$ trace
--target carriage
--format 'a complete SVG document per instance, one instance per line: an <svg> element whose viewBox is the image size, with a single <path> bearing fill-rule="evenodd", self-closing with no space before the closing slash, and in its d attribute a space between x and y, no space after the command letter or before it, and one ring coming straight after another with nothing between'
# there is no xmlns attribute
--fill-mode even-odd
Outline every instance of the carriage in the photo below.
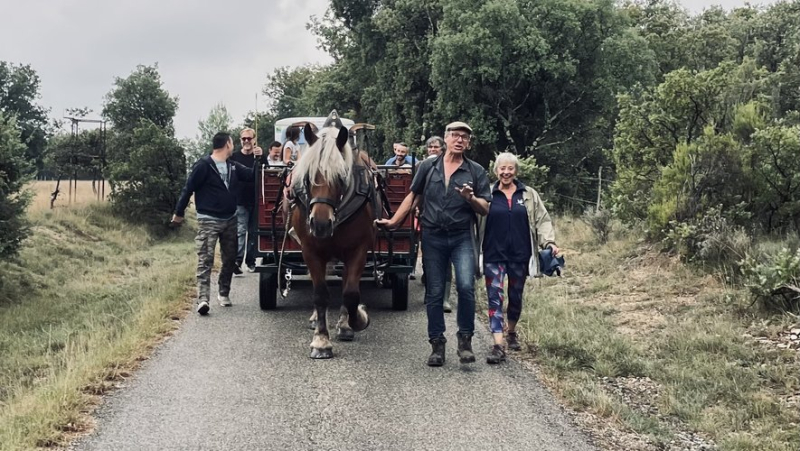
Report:
<svg viewBox="0 0 800 451"><path fill-rule="evenodd" d="M279 294L286 297L295 276L309 274L302 256L300 244L287 231L281 204L284 200L284 188L289 171L287 167L259 164L256 183L256 257L261 259L255 270L259 273L259 305L264 310L276 309ZM380 286L392 289L391 304L393 310L406 310L408 306L408 288L409 274L414 270L417 258L418 238L413 215L409 215L401 227L393 231L378 230L374 245L369 253L361 280L372 280ZM415 168L400 168L380 165L375 167L376 196L381 196L383 215L390 214L398 208L409 191ZM308 123L313 124L319 129L325 121L325 117L284 118L275 123L275 140L284 142L286 129L291 125L304 126ZM342 118L341 122L350 132L350 144L355 148L364 150L366 130L375 128L366 124L355 124L350 120ZM328 278L341 278L343 271L342 263L335 262L328 272ZM306 141L302 140L298 143L302 151Z"/></svg>

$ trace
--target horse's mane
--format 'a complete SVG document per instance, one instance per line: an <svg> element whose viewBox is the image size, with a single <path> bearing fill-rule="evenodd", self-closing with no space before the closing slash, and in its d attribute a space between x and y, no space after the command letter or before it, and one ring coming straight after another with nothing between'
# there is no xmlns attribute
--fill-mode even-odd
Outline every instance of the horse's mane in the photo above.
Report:
<svg viewBox="0 0 800 451"><path fill-rule="evenodd" d="M335 127L329 127L321 130L319 139L302 153L293 170L292 180L294 185L302 186L306 179L313 184L318 173L328 184L337 179L344 181L349 180L354 160L353 152L348 142L341 153L337 147L336 141L339 130Z"/></svg>

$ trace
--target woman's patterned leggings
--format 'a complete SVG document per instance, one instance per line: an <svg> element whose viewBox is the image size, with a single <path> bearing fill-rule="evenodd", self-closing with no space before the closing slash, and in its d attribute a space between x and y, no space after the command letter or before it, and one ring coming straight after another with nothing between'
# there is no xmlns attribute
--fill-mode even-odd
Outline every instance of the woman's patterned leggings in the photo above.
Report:
<svg viewBox="0 0 800 451"><path fill-rule="evenodd" d="M509 321L518 321L520 317L522 308L522 297L527 269L527 262L504 262L500 263L484 263L485 280L488 297L490 328L492 333L502 333L504 322L503 312L504 280L508 274L508 305L507 312Z"/></svg>

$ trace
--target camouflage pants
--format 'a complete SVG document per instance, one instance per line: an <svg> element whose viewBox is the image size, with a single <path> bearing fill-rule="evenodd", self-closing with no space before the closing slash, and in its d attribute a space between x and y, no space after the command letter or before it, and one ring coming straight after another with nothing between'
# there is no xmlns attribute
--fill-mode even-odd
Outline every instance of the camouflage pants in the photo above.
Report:
<svg viewBox="0 0 800 451"><path fill-rule="evenodd" d="M207 220L198 220L198 230L195 241L198 258L197 271L197 277L198 303L204 301L209 302L210 294L210 279L214 261L214 257L217 240L219 240L222 265L218 280L219 294L223 296L229 295L237 251L237 217L225 221Z"/></svg>

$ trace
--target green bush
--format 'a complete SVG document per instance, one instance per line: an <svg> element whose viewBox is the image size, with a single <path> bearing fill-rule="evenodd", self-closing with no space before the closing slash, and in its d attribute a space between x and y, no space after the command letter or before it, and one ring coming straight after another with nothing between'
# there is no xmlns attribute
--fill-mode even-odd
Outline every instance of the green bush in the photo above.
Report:
<svg viewBox="0 0 800 451"><path fill-rule="evenodd" d="M29 193L25 191L24 186L28 179L32 165L24 158L26 147L21 141L20 134L16 120L11 116L0 113L0 259L6 259L17 254L22 243L28 234L29 228L25 216L25 211L30 199Z"/></svg>
<svg viewBox="0 0 800 451"><path fill-rule="evenodd" d="M147 120L142 120L139 127L134 129L129 141L128 159L111 163L109 170L109 179L111 183L110 200L115 213L133 222L155 225L165 225L174 209L183 186L186 180L186 164L184 152L175 138L169 136L158 126Z"/></svg>
<svg viewBox="0 0 800 451"><path fill-rule="evenodd" d="M719 268L730 269L752 252L753 242L751 235L741 226L736 224L743 222L747 216L743 204L736 207L723 210L721 206L711 207L702 215L689 221L671 221L665 229L663 242L669 250L676 251L684 261L706 264Z"/></svg>
<svg viewBox="0 0 800 451"><path fill-rule="evenodd" d="M787 248L783 248L778 252L765 258L758 258L748 255L741 263L742 272L745 278L745 285L753 296L755 301L760 302L763 307L768 310L791 311L800 311L800 249L793 251Z"/></svg>

